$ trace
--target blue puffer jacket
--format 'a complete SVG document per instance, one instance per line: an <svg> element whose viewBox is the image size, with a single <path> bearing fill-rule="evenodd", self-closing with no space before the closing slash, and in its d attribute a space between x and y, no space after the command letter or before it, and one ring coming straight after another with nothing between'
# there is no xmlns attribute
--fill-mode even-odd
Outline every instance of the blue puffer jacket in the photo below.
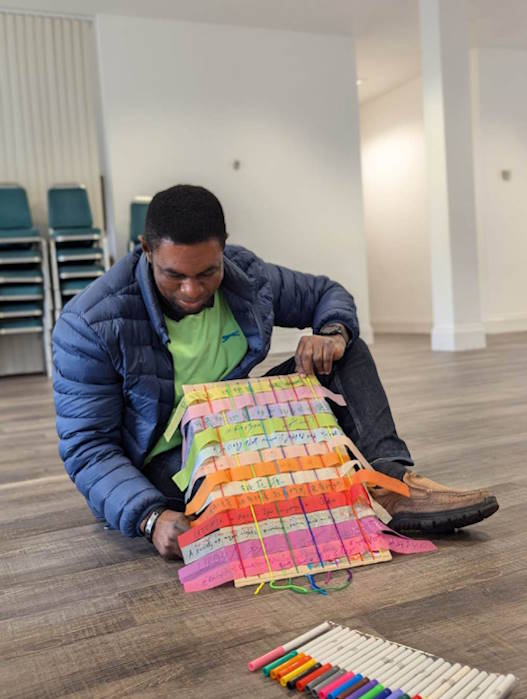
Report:
<svg viewBox="0 0 527 699"><path fill-rule="evenodd" d="M53 336L54 392L60 455L70 476L86 499L94 515L130 537L137 534L139 524L153 506L166 502L164 497L141 472L145 458L163 433L174 405L173 362L167 347L169 336L156 296L153 279L146 257L137 248L65 306L56 324ZM227 246L224 255L224 277L221 289L248 342L248 353L226 379L243 377L268 354L273 326L319 329L329 321L339 321L347 326L354 339L360 333L353 299L343 287L324 276L304 274L264 262L251 252L239 246Z"/></svg>

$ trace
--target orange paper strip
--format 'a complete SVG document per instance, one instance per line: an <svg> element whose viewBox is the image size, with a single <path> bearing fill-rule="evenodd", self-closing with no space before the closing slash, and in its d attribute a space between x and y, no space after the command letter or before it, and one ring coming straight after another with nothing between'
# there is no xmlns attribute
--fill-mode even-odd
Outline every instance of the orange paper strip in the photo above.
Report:
<svg viewBox="0 0 527 699"><path fill-rule="evenodd" d="M231 482L248 480L255 477L265 477L274 475L278 472L282 473L295 472L302 470L313 470L318 468L339 466L341 462L340 456L334 451L323 455L314 456L310 455L305 455L295 458L281 458L275 461L259 462L244 466L236 466L207 474L198 491L187 506L186 515L192 515L201 510L210 494L218 486Z"/></svg>

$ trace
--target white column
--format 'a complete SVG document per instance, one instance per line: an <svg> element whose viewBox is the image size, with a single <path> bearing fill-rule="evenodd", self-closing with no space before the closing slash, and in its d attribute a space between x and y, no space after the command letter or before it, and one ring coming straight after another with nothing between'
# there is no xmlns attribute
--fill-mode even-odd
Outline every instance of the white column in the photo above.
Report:
<svg viewBox="0 0 527 699"><path fill-rule="evenodd" d="M485 347L485 334L481 316L473 165L469 54L467 40L465 0L420 0L421 50L427 173L433 311L434 319L431 342L433 350L465 350Z"/></svg>

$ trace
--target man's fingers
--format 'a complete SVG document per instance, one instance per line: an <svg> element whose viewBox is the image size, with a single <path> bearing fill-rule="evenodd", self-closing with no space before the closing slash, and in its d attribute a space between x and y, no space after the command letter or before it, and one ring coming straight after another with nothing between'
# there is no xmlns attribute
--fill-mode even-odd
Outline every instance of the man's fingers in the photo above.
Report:
<svg viewBox="0 0 527 699"><path fill-rule="evenodd" d="M296 372L302 374L303 372L303 367L301 361L301 356L303 343L304 341L304 337L301 337L297 346L297 349L295 353L295 366Z"/></svg>
<svg viewBox="0 0 527 699"><path fill-rule="evenodd" d="M189 528L189 523L186 517L182 513L166 510L160 515L154 530L153 541L154 545L160 554L166 559L181 558L181 550L178 541L179 536Z"/></svg>
<svg viewBox="0 0 527 699"><path fill-rule="evenodd" d="M329 342L325 342L323 346L323 356L322 367L321 372L326 375L330 373L332 368L333 358L334 354L334 350L333 343Z"/></svg>
<svg viewBox="0 0 527 699"><path fill-rule="evenodd" d="M301 374L306 374L310 373L310 364L307 360L307 355L310 337L304 336L300 339L295 356L296 371Z"/></svg>
<svg viewBox="0 0 527 699"><path fill-rule="evenodd" d="M304 350L302 356L302 364L304 372L306 375L314 373L313 364L313 346L311 342L307 343L306 341Z"/></svg>
<svg viewBox="0 0 527 699"><path fill-rule="evenodd" d="M311 344L311 339L309 336L305 336L300 339L296 354L295 356L297 372L304 375L312 373L312 354L313 350Z"/></svg>
<svg viewBox="0 0 527 699"><path fill-rule="evenodd" d="M302 375L313 374L315 371L321 374L328 374L332 371L333 362L340 357L335 341L330 337L308 336L303 336L299 342L295 356L296 371Z"/></svg>
<svg viewBox="0 0 527 699"><path fill-rule="evenodd" d="M334 346L330 338L317 338L316 341L313 352L313 362L318 373L323 374L329 374L331 370Z"/></svg>
<svg viewBox="0 0 527 699"><path fill-rule="evenodd" d="M323 355L325 342L321 342L317 340L313 340L313 357L312 362L317 372L322 373L323 371Z"/></svg>

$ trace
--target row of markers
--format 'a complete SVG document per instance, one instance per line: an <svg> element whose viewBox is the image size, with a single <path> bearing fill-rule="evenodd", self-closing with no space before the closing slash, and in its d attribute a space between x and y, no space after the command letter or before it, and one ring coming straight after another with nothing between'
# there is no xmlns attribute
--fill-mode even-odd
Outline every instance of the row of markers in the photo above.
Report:
<svg viewBox="0 0 527 699"><path fill-rule="evenodd" d="M263 675L277 681L284 687L309 694L320 699L422 699L497 699L509 695L516 678L512 675L491 674L445 660L417 650L358 632L330 622L325 622L309 632L249 663L249 670L262 669Z"/></svg>

